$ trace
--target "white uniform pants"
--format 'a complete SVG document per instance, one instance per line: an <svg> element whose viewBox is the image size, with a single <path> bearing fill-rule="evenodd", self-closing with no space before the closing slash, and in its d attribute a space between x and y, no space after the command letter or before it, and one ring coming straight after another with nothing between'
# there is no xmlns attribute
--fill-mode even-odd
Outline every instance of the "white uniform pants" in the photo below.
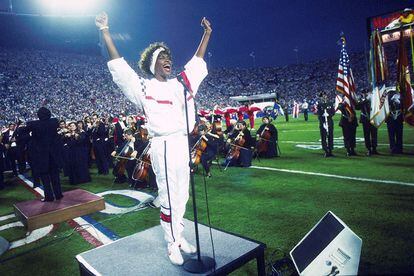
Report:
<svg viewBox="0 0 414 276"><path fill-rule="evenodd" d="M160 203L161 205L160 222L164 232L165 239L169 244L174 242L179 243L182 237L182 233L184 229L183 218L185 212L186 204L189 198L189 166L188 143L187 137L183 135L172 135L168 136L153 137L151 147L151 160L157 183Z"/></svg>

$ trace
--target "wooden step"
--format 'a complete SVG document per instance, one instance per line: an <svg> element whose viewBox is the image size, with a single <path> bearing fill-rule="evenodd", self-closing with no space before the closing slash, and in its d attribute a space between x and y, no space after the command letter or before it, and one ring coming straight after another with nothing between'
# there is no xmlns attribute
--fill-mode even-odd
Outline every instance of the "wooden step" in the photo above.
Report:
<svg viewBox="0 0 414 276"><path fill-rule="evenodd" d="M41 202L39 199L31 200L14 204L14 211L19 220L24 224L28 231L30 231L52 224L63 222L67 220L100 211L105 209L105 203L103 198L87 191L80 189L76 189L63 193L64 197L59 200L51 202Z"/></svg>

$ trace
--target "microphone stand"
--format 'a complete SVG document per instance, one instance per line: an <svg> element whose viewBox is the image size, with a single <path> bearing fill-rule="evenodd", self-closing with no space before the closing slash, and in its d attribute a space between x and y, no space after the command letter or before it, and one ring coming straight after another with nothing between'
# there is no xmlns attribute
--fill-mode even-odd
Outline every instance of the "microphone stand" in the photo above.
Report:
<svg viewBox="0 0 414 276"><path fill-rule="evenodd" d="M182 77L180 75L176 78L183 84L184 90L184 104L185 108L186 124L187 136L188 140L190 176L190 180L192 192L193 209L194 217L194 224L196 241L197 255L197 259L191 258L186 261L183 266L186 271L199 274L209 271L214 268L216 264L214 259L210 257L206 256L201 256L200 249L199 235L198 228L198 222L196 202L195 186L194 175L194 166L191 155L190 138L189 122L188 113L187 94L190 92Z"/></svg>

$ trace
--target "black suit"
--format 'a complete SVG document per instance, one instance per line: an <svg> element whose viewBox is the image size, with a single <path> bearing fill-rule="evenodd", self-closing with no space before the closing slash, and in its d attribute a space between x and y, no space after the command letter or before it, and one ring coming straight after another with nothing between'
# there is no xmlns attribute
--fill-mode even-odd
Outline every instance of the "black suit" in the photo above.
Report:
<svg viewBox="0 0 414 276"><path fill-rule="evenodd" d="M370 100L366 98L364 98L356 105L356 109L361 109L360 122L363 126L364 139L366 148L367 148L369 153L374 153L376 152L377 142L377 137L378 129L370 123L370 111L371 107Z"/></svg>
<svg viewBox="0 0 414 276"><path fill-rule="evenodd" d="M10 130L7 130L3 135L2 143L5 145L8 145L8 149L6 151L6 156L5 161L6 169L10 169L12 170L14 175L17 176L17 171L16 162L18 155L18 150L16 141L11 141L16 138L16 129L12 134Z"/></svg>
<svg viewBox="0 0 414 276"><path fill-rule="evenodd" d="M4 188L4 178L3 174L4 170L5 154L6 151L4 145L3 145L0 140L0 189Z"/></svg>
<svg viewBox="0 0 414 276"><path fill-rule="evenodd" d="M118 121L115 125L114 134L114 138L115 146L116 146L120 147L125 141L123 137L123 134L124 130L119 122ZM123 122L126 128L126 121L123 121Z"/></svg>
<svg viewBox="0 0 414 276"><path fill-rule="evenodd" d="M332 118L335 114L335 110L334 106L332 102L327 102L322 101L318 102L317 111L319 123L319 127L322 147L327 155L331 155L333 148L333 135L334 127Z"/></svg>
<svg viewBox="0 0 414 276"><path fill-rule="evenodd" d="M107 141L109 136L108 129L106 128L104 123L99 123L99 125L94 127L92 130L92 135L93 147L95 154L96 160L96 164L98 168L98 172L99 174L103 174L105 175L109 173L109 161L107 155L109 154L107 148Z"/></svg>
<svg viewBox="0 0 414 276"><path fill-rule="evenodd" d="M389 96L390 114L386 120L388 132L390 147L391 153L396 154L403 153L403 123L404 119L403 115L401 111L401 106L400 97L394 94L390 94Z"/></svg>
<svg viewBox="0 0 414 276"><path fill-rule="evenodd" d="M59 171L62 166L62 150L60 142L60 138L57 131L59 125L57 118L53 118L49 119L46 119L28 122L26 129L28 133L31 133L31 138L28 145L28 152L30 156L33 173L41 178L44 187L45 197L45 201L51 201L54 199L60 199L62 195L59 175Z"/></svg>
<svg viewBox="0 0 414 276"><path fill-rule="evenodd" d="M342 128L344 143L348 155L355 155L356 139L356 131L358 124L357 120L354 114L350 114L350 113L343 104L340 104L338 108L342 113L339 125Z"/></svg>

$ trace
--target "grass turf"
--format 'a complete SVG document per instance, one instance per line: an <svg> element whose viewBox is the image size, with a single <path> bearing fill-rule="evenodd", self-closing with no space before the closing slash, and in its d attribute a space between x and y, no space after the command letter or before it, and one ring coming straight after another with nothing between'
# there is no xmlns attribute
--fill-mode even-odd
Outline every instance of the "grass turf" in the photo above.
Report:
<svg viewBox="0 0 414 276"><path fill-rule="evenodd" d="M267 243L266 258L270 261L275 261L277 257L271 258L271 254L277 249L285 253L289 252L293 247L328 210L332 211L344 221L363 241L359 274L400 274L414 271L414 239L412 233L414 217L414 187L401 185L333 178L276 171L268 171L250 168L229 168L225 171L220 171L217 165L213 165L212 170L213 177L206 180L212 226ZM354 157L346 157L344 148L334 149L335 158L323 158L322 150L313 150L297 147L296 144L318 144L319 132L316 118L311 115L310 122L304 122L302 118L287 123L279 117L275 123L279 131L279 139L282 156L274 159L254 160L253 165L338 175L414 183L413 164L414 147L413 128L406 126L404 130L405 154L393 156L389 154L387 133L385 125L379 129L379 156L366 157L363 142L358 142L357 151L361 155ZM53 234L32 244L7 252L1 259L9 258L21 253L26 253L0 264L0 275L70 275L77 274L78 268L74 256L92 247L76 233L71 234L71 230L67 224L62 224ZM91 214L91 217L122 237L133 234L158 224L158 210L152 209L143 210L122 215ZM0 215L12 213L12 203L31 199L35 197L21 186L14 184L0 192ZM91 170L93 182L77 186L70 186L65 178L62 182L64 191L79 187L94 192L100 192L112 189L128 189L126 184L112 184L112 176L98 176L95 169ZM196 177L196 189L200 221L207 223L203 178L199 171ZM125 207L133 204L131 200L118 195L107 195L105 199ZM9 240L15 240L23 237L25 233L20 227L16 231L9 230L1 231L0 235L4 236ZM234 273L236 275L250 275L256 272L256 263L250 263ZM341 138L342 132L335 122L335 138ZM191 199L187 207L187 218L192 219ZM363 137L361 126L357 132L357 137ZM4 222L0 222L0 226L13 221L9 220Z"/></svg>

